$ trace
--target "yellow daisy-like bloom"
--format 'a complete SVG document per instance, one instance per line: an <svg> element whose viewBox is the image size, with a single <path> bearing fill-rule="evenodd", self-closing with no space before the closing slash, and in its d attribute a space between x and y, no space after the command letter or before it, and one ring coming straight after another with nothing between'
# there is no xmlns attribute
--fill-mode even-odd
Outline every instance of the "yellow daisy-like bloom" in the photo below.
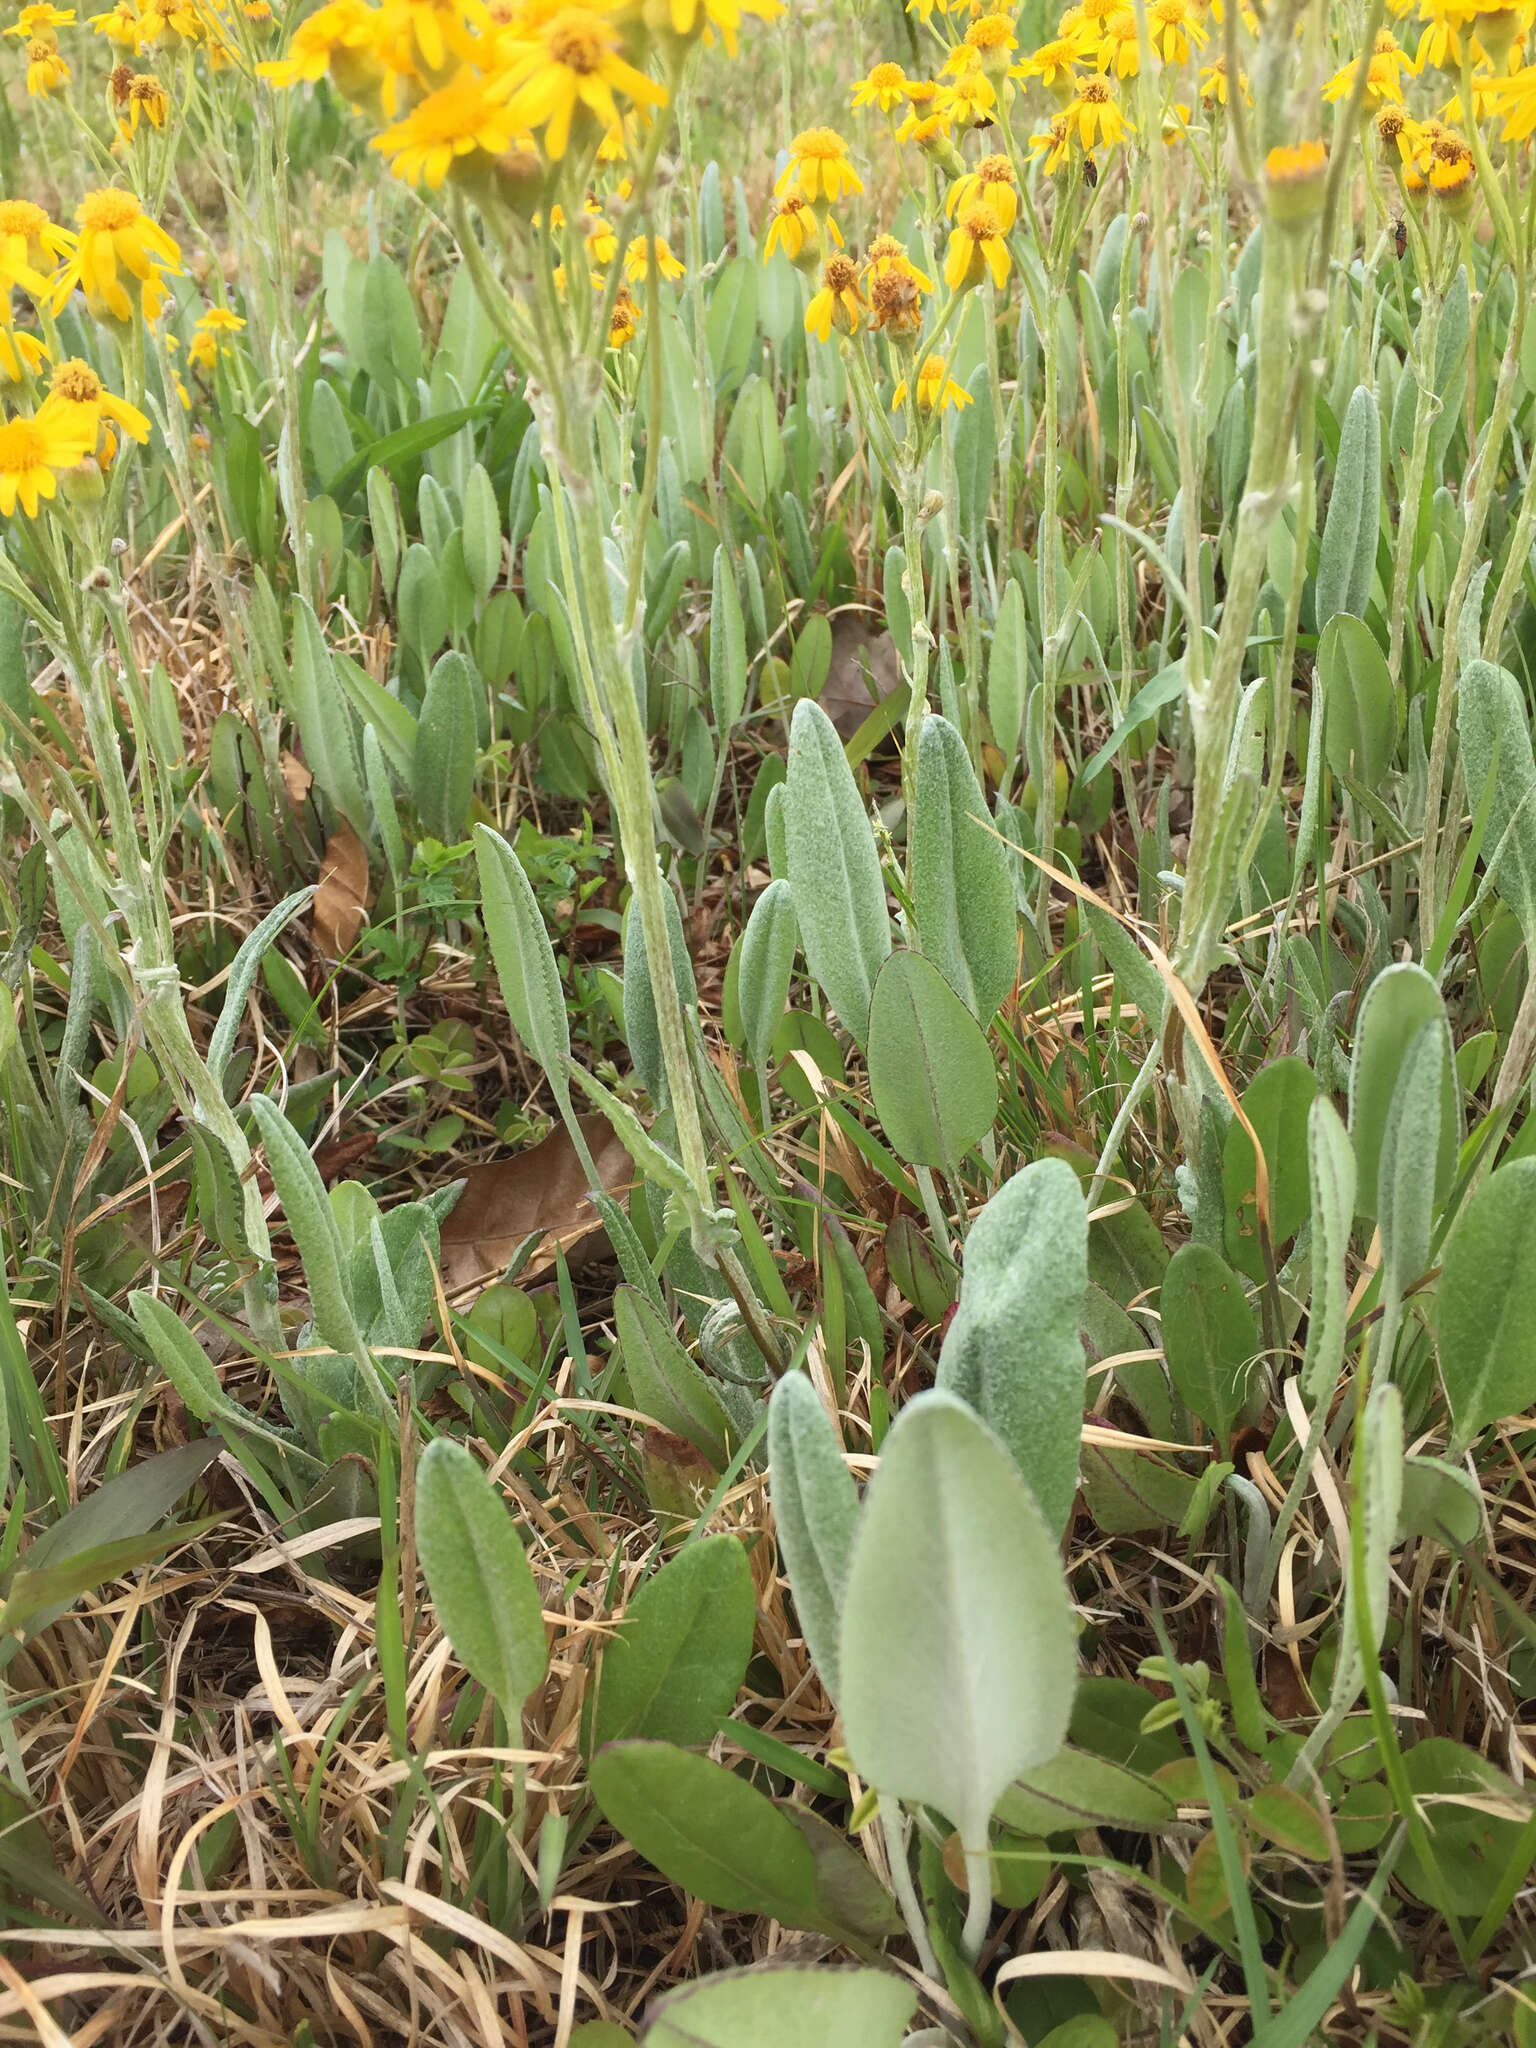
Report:
<svg viewBox="0 0 1536 2048"><path fill-rule="evenodd" d="M1321 142L1310 140L1299 144L1280 146L1270 150L1265 160L1264 171L1268 201L1268 216L1283 226L1302 226L1313 220L1321 210L1328 163L1327 150Z"/></svg>
<svg viewBox="0 0 1536 2048"><path fill-rule="evenodd" d="M1029 145L1030 155L1044 159L1044 169L1047 174L1053 174L1065 166L1070 155L1073 136L1072 126L1062 111L1052 117L1048 130L1031 135Z"/></svg>
<svg viewBox="0 0 1536 2048"><path fill-rule="evenodd" d="M633 237L624 253L624 278L631 284L643 282L648 278L650 260L654 257L660 277L668 282L680 279L685 273L685 267L671 251L665 237Z"/></svg>
<svg viewBox="0 0 1536 2048"><path fill-rule="evenodd" d="M189 0L147 0L138 18L136 48L140 52L161 41L173 49L183 45L195 45L205 40L205 23Z"/></svg>
<svg viewBox="0 0 1536 2048"><path fill-rule="evenodd" d="M51 309L57 315L77 285L85 292L88 306L97 317L105 314L126 323L132 319L133 303L120 275L120 267L136 282L144 317L154 319L164 303L163 272L181 272L181 255L173 239L143 211L134 195L115 187L88 193L75 212L80 231L76 245L55 286Z"/></svg>
<svg viewBox="0 0 1536 2048"><path fill-rule="evenodd" d="M92 452L97 434L94 422L86 429L66 403L50 396L33 416L0 420L0 515L13 516L19 503L26 516L36 517L41 501L56 497L58 475L72 468Z"/></svg>
<svg viewBox="0 0 1536 2048"><path fill-rule="evenodd" d="M701 35L706 43L712 42L717 31L732 59L738 55L738 35L744 14L770 21L785 11L780 0L648 0L643 9L643 20L653 34L670 34L681 42L690 42Z"/></svg>
<svg viewBox="0 0 1536 2048"><path fill-rule="evenodd" d="M1498 109L1496 91L1500 81L1488 71L1473 72L1471 79L1473 118L1479 122L1496 116ZM1457 93L1445 105L1442 116L1449 125L1465 125L1467 118L1461 94Z"/></svg>
<svg viewBox="0 0 1536 2048"><path fill-rule="evenodd" d="M366 74L377 77L382 70L370 49L379 17L377 11L360 0L330 0L301 22L291 37L285 57L266 61L257 66L257 75L279 89L289 89L299 83L317 83L336 63L338 85L349 98L357 99Z"/></svg>
<svg viewBox="0 0 1536 2048"><path fill-rule="evenodd" d="M856 265L845 254L829 258L823 269L821 290L811 299L805 318L805 330L824 343L829 341L834 325L841 334L850 335L857 331L861 317L869 310L860 292Z"/></svg>
<svg viewBox="0 0 1536 2048"><path fill-rule="evenodd" d="M1508 144L1528 139L1536 129L1536 65L1528 65L1506 78L1496 81L1490 88L1489 99L1494 111L1503 117L1502 140Z"/></svg>
<svg viewBox="0 0 1536 2048"><path fill-rule="evenodd" d="M90 24L94 33L105 36L113 43L125 49L135 49L138 43L139 25L137 12L131 0L115 0L115 4L108 10L90 17Z"/></svg>
<svg viewBox="0 0 1536 2048"><path fill-rule="evenodd" d="M164 87L153 74L136 74L129 80L125 103L128 117L120 125L121 132L130 137L138 132L140 121L144 120L157 130L163 130L169 111L169 99Z"/></svg>
<svg viewBox="0 0 1536 2048"><path fill-rule="evenodd" d="M882 114L889 114L905 100L908 81L900 64L888 61L876 64L867 76L856 83L852 90L851 105L855 109L871 106L877 107Z"/></svg>
<svg viewBox="0 0 1536 2048"><path fill-rule="evenodd" d="M1366 81L1361 104L1367 112L1375 112L1387 101L1401 101L1400 63L1385 55L1373 55L1366 67ZM1326 102L1335 103L1346 100L1353 91L1359 65L1352 61L1335 73L1324 87L1323 96Z"/></svg>
<svg viewBox="0 0 1536 2048"><path fill-rule="evenodd" d="M256 27L265 27L270 25L274 18L270 0L245 0L241 10L245 19Z"/></svg>
<svg viewBox="0 0 1536 2048"><path fill-rule="evenodd" d="M996 86L978 63L973 60L957 72L951 83L941 88L937 105L951 122L967 126L985 123L992 119L997 105Z"/></svg>
<svg viewBox="0 0 1536 2048"><path fill-rule="evenodd" d="M16 22L5 29L5 35L22 40L31 40L60 27L76 25L76 18L74 10L61 10L50 4L50 0L33 0L33 4L26 5L20 11Z"/></svg>
<svg viewBox="0 0 1536 2048"><path fill-rule="evenodd" d="M933 281L910 261L904 245L892 235L879 235L867 251L865 280L871 306L871 327L900 336L917 336L923 323L923 296L933 291Z"/></svg>
<svg viewBox="0 0 1536 2048"><path fill-rule="evenodd" d="M1101 143L1110 148L1123 139L1128 126L1111 81L1095 73L1080 81L1076 95L1063 111L1069 126L1079 137L1085 152L1090 152Z"/></svg>
<svg viewBox="0 0 1536 2048"><path fill-rule="evenodd" d="M912 142L927 153L939 155L951 147L949 119L942 113L913 109L898 127L896 138L901 143Z"/></svg>
<svg viewBox="0 0 1536 2048"><path fill-rule="evenodd" d="M794 266L813 274L821 264L821 233L840 250L843 246L843 236L829 212L820 222L810 202L796 192L790 192L774 202L774 210L764 240L763 252L765 261L781 248Z"/></svg>
<svg viewBox="0 0 1536 2048"><path fill-rule="evenodd" d="M978 198L964 209L948 243L944 271L945 284L953 292L979 285L984 275L990 274L995 286L1001 290L1010 273L1011 263L999 217L987 201Z"/></svg>
<svg viewBox="0 0 1536 2048"><path fill-rule="evenodd" d="M1139 73L1140 56L1136 16L1132 10L1119 5L1103 23L1095 59L1098 71L1103 74L1111 73L1122 81L1137 77Z"/></svg>
<svg viewBox="0 0 1536 2048"><path fill-rule="evenodd" d="M16 329L7 324L0 324L0 381L19 383L36 374L49 359L48 349L38 337L24 330Z"/></svg>
<svg viewBox="0 0 1536 2048"><path fill-rule="evenodd" d="M1012 231L1018 216L1017 180L1011 160L1005 154L994 154L982 159L975 169L956 180L946 195L945 211L952 219L962 207L980 198L990 206L1005 234Z"/></svg>
<svg viewBox="0 0 1536 2048"><path fill-rule="evenodd" d="M47 97L68 83L71 77L69 66L61 56L53 42L39 38L29 42L27 50L26 88L29 97Z"/></svg>
<svg viewBox="0 0 1536 2048"><path fill-rule="evenodd" d="M586 203L580 227L587 243L588 258L593 265L605 269L613 261L618 252L617 237L613 228L595 203L590 200Z"/></svg>
<svg viewBox="0 0 1536 2048"><path fill-rule="evenodd" d="M970 51L983 70L996 79L1002 77L1007 69L1009 55L1019 47L1011 17L993 11L982 15L969 26L964 37L962 47Z"/></svg>
<svg viewBox="0 0 1536 2048"><path fill-rule="evenodd" d="M370 146L386 156L394 175L411 184L424 183L431 190L439 190L457 161L478 154L491 159L509 147L518 125L506 106L492 102L484 79L465 70L455 82L427 96L402 120L372 139Z"/></svg>
<svg viewBox="0 0 1536 2048"><path fill-rule="evenodd" d="M37 298L43 296L50 287L45 272L72 253L76 237L54 224L42 207L26 200L0 200L0 298L19 285Z"/></svg>
<svg viewBox="0 0 1536 2048"><path fill-rule="evenodd" d="M1461 34L1475 19L1476 8L1465 0L1424 0L1419 12L1425 23L1416 54L1415 68L1421 71L1427 67L1458 69L1462 55Z"/></svg>
<svg viewBox="0 0 1536 2048"><path fill-rule="evenodd" d="M211 375L219 357L233 335L245 329L246 321L226 308L214 307L204 313L197 322L188 350L189 361Z"/></svg>
<svg viewBox="0 0 1536 2048"><path fill-rule="evenodd" d="M788 161L773 187L778 196L794 191L813 203L822 200L834 205L844 194L863 192L863 182L851 163L846 142L835 130L823 127L803 131L794 137L789 147Z"/></svg>
<svg viewBox="0 0 1536 2048"><path fill-rule="evenodd" d="M89 432L91 450L96 448L103 422L109 421L122 429L141 445L148 442L151 422L144 413L121 398L105 390L95 370L82 360L73 357L60 364L52 378L51 395L61 408L60 418L65 418L64 407L83 433Z"/></svg>
<svg viewBox="0 0 1536 2048"><path fill-rule="evenodd" d="M1182 64L1187 58L1191 48L1202 49L1208 39L1206 31L1193 16L1187 0L1154 0L1148 11L1148 28L1152 48L1164 64Z"/></svg>
<svg viewBox="0 0 1536 2048"><path fill-rule="evenodd" d="M942 355L927 355L919 368L916 385L916 402L919 410L926 413L954 408L959 409L972 402L970 394L947 375L947 361ZM898 384L892 397L892 411L898 411L908 400L909 382L904 378Z"/></svg>
<svg viewBox="0 0 1536 2048"><path fill-rule="evenodd" d="M639 323L639 307L625 284L621 284L616 295L609 322L609 349L621 348L635 337Z"/></svg>
<svg viewBox="0 0 1536 2048"><path fill-rule="evenodd" d="M620 122L619 94L641 105L664 105L667 90L622 57L623 30L613 15L595 5L563 6L537 21L528 16L510 32L494 89L505 98L515 128L543 132L543 147L551 161L564 158L577 117L583 113L605 129Z"/></svg>
<svg viewBox="0 0 1536 2048"><path fill-rule="evenodd" d="M1013 75L1022 79L1039 78L1048 89L1054 87L1059 79L1070 83L1076 66L1087 56L1087 42L1083 35L1057 38L1047 42L1013 68Z"/></svg>
<svg viewBox="0 0 1536 2048"><path fill-rule="evenodd" d="M1402 164L1410 161L1415 152L1416 145L1414 133L1416 125L1408 117L1403 107L1389 102L1380 109L1375 117L1374 125L1382 152L1389 157L1395 156Z"/></svg>

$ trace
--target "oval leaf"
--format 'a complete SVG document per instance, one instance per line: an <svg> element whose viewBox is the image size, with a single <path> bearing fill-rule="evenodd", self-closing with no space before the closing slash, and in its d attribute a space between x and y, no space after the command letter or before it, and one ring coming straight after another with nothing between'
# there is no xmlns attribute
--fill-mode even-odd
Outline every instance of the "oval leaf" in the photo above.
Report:
<svg viewBox="0 0 1536 2048"><path fill-rule="evenodd" d="M547 1643L538 1589L507 1507L469 1451L449 1438L439 1438L424 1451L417 1471L416 1536L419 1557L438 1617L459 1661L496 1701L514 1728L524 1699L542 1682L547 1668Z"/></svg>
<svg viewBox="0 0 1536 2048"><path fill-rule="evenodd" d="M991 1127L999 1103L996 1064L983 1028L932 963L917 953L894 952L879 972L869 1013L868 1056L871 1096L892 1148L909 1164L938 1168L955 1166Z"/></svg>
<svg viewBox="0 0 1536 2048"><path fill-rule="evenodd" d="M658 1737L683 1746L708 1743L731 1711L752 1651L755 1603L751 1573L742 1543L736 1536L720 1533L685 1548L642 1587L603 1652L592 1738L595 1746L626 1737Z"/></svg>
<svg viewBox="0 0 1536 2048"><path fill-rule="evenodd" d="M805 699L795 706L781 809L787 874L808 968L857 1044L866 1043L874 981L891 948L885 892L873 831L834 725L818 705Z"/></svg>

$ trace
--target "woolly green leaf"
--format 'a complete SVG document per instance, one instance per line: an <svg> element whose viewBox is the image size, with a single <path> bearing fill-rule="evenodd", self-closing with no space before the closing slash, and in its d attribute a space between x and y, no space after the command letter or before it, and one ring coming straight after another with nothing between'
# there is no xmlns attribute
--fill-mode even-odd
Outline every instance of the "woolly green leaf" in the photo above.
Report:
<svg viewBox="0 0 1536 2048"><path fill-rule="evenodd" d="M783 788L782 815L787 875L808 968L847 1029L861 1048L867 1040L875 977L892 949L885 891L873 832L834 725L818 705L807 699L796 704L792 722L788 772ZM770 798L770 850L773 804Z"/></svg>
<svg viewBox="0 0 1536 2048"><path fill-rule="evenodd" d="M450 1438L438 1438L424 1451L417 1470L415 1520L418 1553L437 1615L459 1661L500 1706L514 1732L523 1701L543 1680L549 1659L540 1596L523 1547L505 1503L468 1450Z"/></svg>
<svg viewBox="0 0 1536 2048"><path fill-rule="evenodd" d="M958 730L940 715L926 717L919 734L910 848L913 915L922 951L985 1025L1014 986L1017 970L1017 917L1007 850L988 822L985 800Z"/></svg>
<svg viewBox="0 0 1536 2048"><path fill-rule="evenodd" d="M835 1700L840 1689L839 1644L840 1617L858 1514L858 1498L834 1427L808 1379L797 1371L780 1378L770 1398L768 1428L770 1488L778 1544L788 1575L801 1630L824 1687Z"/></svg>

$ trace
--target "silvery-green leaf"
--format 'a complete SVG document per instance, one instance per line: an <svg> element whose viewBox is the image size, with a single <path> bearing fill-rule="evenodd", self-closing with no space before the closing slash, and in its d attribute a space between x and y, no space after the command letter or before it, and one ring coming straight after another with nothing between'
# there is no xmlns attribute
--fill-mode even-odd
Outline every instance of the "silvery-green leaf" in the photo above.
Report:
<svg viewBox="0 0 1536 2048"><path fill-rule="evenodd" d="M756 901L743 932L737 982L738 1004L751 1060L760 1077L766 1078L773 1039L785 1010L799 934L788 882L775 879Z"/></svg>
<svg viewBox="0 0 1536 2048"><path fill-rule="evenodd" d="M813 1966L774 1966L710 1974L663 1997L651 2008L641 2036L643 2048L899 2048L916 2007L917 1990L887 1970L837 1968L824 1963Z"/></svg>
<svg viewBox="0 0 1536 2048"><path fill-rule="evenodd" d="M437 1615L459 1661L501 1706L514 1739L522 1703L545 1676L548 1658L540 1595L508 1508L469 1451L451 1438L438 1438L423 1453L417 1471L415 1512L418 1553Z"/></svg>
<svg viewBox="0 0 1536 2048"><path fill-rule="evenodd" d="M965 1245L959 1303L940 1352L938 1385L965 1400L1007 1446L1053 1532L1064 1531L1076 1489L1085 1386L1085 1361L1080 1331L1087 1276L1088 1220L1079 1177L1064 1160L1044 1159L1024 1167L992 1197L973 1224Z"/></svg>
<svg viewBox="0 0 1536 2048"><path fill-rule="evenodd" d="M797 1371L780 1378L770 1399L768 1432L771 1500L779 1549L787 1571L801 1630L823 1685L834 1700L839 1692L839 1631L841 1608L858 1515L858 1496L831 1421L807 1378Z"/></svg>
<svg viewBox="0 0 1536 2048"><path fill-rule="evenodd" d="M569 1102L566 1068L571 1046L564 994L549 937L530 882L512 847L489 826L479 825L474 834L477 867L481 884L482 916L504 1001L518 1036L540 1064L559 1101Z"/></svg>
<svg viewBox="0 0 1536 2048"><path fill-rule="evenodd" d="M961 1400L935 1389L908 1402L890 1432L861 1511L844 1601L840 1647L841 1699L846 1745L861 1776L883 1795L933 1807L956 1827L968 1852L984 1851L989 1819L1006 1788L1020 1774L1054 1756L1065 1739L1076 1681L1076 1626L1055 1542L1009 1452Z"/></svg>
<svg viewBox="0 0 1536 2048"><path fill-rule="evenodd" d="M1375 393L1368 385L1357 386L1346 408L1316 575L1316 626L1320 633L1338 611L1363 619L1374 575L1381 504L1381 421Z"/></svg>
<svg viewBox="0 0 1536 2048"><path fill-rule="evenodd" d="M788 772L783 788L782 811L787 874L808 969L859 1046L865 1044L875 978L891 947L885 888L872 829L834 725L818 705L806 698L796 705L792 721ZM774 799L769 800L771 850Z"/></svg>
<svg viewBox="0 0 1536 2048"><path fill-rule="evenodd" d="M920 728L910 842L910 879L914 919L922 951L985 1025L1014 986L1017 970L1018 925L1007 851L989 822L985 801L960 734L943 716L929 715Z"/></svg>
<svg viewBox="0 0 1536 2048"><path fill-rule="evenodd" d="M656 1107L665 1108L670 1096L638 897L632 897L625 919L623 934L624 985L623 1008L625 1035L635 1069ZM697 1001L697 990L676 899L671 889L664 889L663 896L671 960L678 1001L685 1015Z"/></svg>
<svg viewBox="0 0 1536 2048"><path fill-rule="evenodd" d="M1437 1332L1441 1372L1454 1423L1452 1450L1463 1451L1484 1427L1504 1416L1523 1413L1536 1397L1536 1160L1525 1157L1498 1168L1466 1203L1446 1244L1438 1293Z"/></svg>
<svg viewBox="0 0 1536 2048"><path fill-rule="evenodd" d="M1305 1353L1301 1373L1301 1390L1309 1409L1331 1399L1342 1364L1346 1342L1350 1288L1346 1262L1355 1207L1355 1156L1342 1121L1326 1096L1318 1095L1308 1111L1308 1147L1312 1233L1312 1286Z"/></svg>
<svg viewBox="0 0 1536 2048"><path fill-rule="evenodd" d="M1459 681L1457 711L1468 800L1475 813L1492 775L1494 786L1482 848L1483 857L1501 896L1519 920L1528 946L1536 940L1536 768L1523 692L1510 672L1480 659L1466 668Z"/></svg>
<svg viewBox="0 0 1536 2048"><path fill-rule="evenodd" d="M710 622L710 695L716 730L724 740L741 716L747 691L747 662L744 621L730 550L722 543L715 552Z"/></svg>
<svg viewBox="0 0 1536 2048"><path fill-rule="evenodd" d="M364 1345L345 1286L343 1250L340 1235L321 1176L305 1143L269 1096L254 1095L249 1106L265 1148L273 1182L301 1260L318 1332L324 1342L340 1355L361 1359Z"/></svg>
<svg viewBox="0 0 1536 2048"><path fill-rule="evenodd" d="M1460 1136L1459 1106L1452 1068L1452 1046L1444 1002L1432 977L1418 963L1404 962L1387 966L1371 983L1360 1006L1350 1070L1349 1093L1349 1131L1357 1165L1357 1214L1370 1220L1379 1214L1378 1183L1382 1147L1390 1108L1409 1046L1422 1025L1432 1021L1439 1025L1445 1074L1440 1107L1439 1141L1431 1177L1438 1200L1448 1193Z"/></svg>

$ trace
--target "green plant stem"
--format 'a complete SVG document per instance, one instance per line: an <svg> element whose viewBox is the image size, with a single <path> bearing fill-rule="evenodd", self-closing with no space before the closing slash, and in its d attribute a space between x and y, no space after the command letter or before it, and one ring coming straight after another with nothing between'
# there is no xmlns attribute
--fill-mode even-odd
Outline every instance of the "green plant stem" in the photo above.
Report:
<svg viewBox="0 0 1536 2048"><path fill-rule="evenodd" d="M925 1920L911 1873L901 1813L898 1805L881 1800L879 1814L894 1893L924 1974L935 1982L942 1982L942 1976L927 1933Z"/></svg>

